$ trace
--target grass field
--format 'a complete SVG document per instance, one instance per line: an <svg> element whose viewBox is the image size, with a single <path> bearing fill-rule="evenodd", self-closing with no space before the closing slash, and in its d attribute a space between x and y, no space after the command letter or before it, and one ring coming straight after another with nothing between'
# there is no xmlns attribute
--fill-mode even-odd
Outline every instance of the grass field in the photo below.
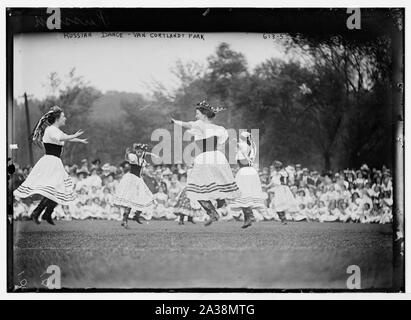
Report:
<svg viewBox="0 0 411 320"><path fill-rule="evenodd" d="M14 280L17 285L24 279L27 288L41 288L41 276L49 265L58 265L61 270L61 284L63 288L204 288L293 289L299 288L326 289L346 289L347 267L354 264L361 268L361 289L377 289L390 288L392 284L392 225L378 225L302 222L285 225L275 222L260 222L245 230L240 229L241 222L219 222L207 227L201 224L179 226L175 222L153 221L141 226L131 220L129 230L123 229L116 221L57 221L54 227L43 222L40 226L28 221L14 223Z"/></svg>

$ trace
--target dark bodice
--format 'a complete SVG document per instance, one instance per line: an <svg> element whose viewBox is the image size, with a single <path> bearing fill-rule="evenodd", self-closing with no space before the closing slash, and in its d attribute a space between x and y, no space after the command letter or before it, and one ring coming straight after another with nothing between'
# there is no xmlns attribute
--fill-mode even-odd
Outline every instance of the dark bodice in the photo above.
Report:
<svg viewBox="0 0 411 320"><path fill-rule="evenodd" d="M48 155L52 155L57 157L60 158L61 156L62 151L63 147L64 146L60 145L49 143L43 143L45 150L45 154Z"/></svg>
<svg viewBox="0 0 411 320"><path fill-rule="evenodd" d="M141 177L141 170L142 166L135 164L130 164L130 173L135 175L139 177Z"/></svg>
<svg viewBox="0 0 411 320"><path fill-rule="evenodd" d="M201 153L209 151L216 151L217 149L217 137L215 136L213 136L206 139L198 140L197 139L196 143Z"/></svg>
<svg viewBox="0 0 411 320"><path fill-rule="evenodd" d="M244 159L242 160L237 160L237 162L240 168L244 167L248 167L251 166L251 165L248 160Z"/></svg>

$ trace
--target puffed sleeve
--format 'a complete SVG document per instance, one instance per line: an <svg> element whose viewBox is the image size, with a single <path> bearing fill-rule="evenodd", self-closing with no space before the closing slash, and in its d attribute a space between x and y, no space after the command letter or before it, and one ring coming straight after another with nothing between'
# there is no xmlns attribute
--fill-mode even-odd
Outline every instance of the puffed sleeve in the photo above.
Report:
<svg viewBox="0 0 411 320"><path fill-rule="evenodd" d="M228 138L228 133L226 129L222 127L220 127L218 131L218 144L221 145L225 143Z"/></svg>
<svg viewBox="0 0 411 320"><path fill-rule="evenodd" d="M130 163L134 163L137 162L137 155L132 153L129 153L127 159Z"/></svg>
<svg viewBox="0 0 411 320"><path fill-rule="evenodd" d="M203 136L203 123L201 120L197 120L195 121L191 121L187 123L192 127L188 130L189 134L193 135L197 137Z"/></svg>
<svg viewBox="0 0 411 320"><path fill-rule="evenodd" d="M50 126L46 128L45 135L45 140L49 140L51 142L60 143L60 139L62 138L64 134L61 130L54 126Z"/></svg>

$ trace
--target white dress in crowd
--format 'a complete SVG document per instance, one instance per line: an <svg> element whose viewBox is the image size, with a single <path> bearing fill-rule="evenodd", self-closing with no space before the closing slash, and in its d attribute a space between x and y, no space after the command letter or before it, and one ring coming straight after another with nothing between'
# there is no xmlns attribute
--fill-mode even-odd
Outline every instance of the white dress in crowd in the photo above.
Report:
<svg viewBox="0 0 411 320"><path fill-rule="evenodd" d="M113 197L113 204L116 205L125 207L140 211L144 210L153 205L154 201L153 196L151 192L140 176L141 169L146 163L143 157L137 157L137 155L133 153L128 153L127 160L130 164L130 171L123 175L120 182L116 188L116 192Z"/></svg>
<svg viewBox="0 0 411 320"><path fill-rule="evenodd" d="M223 152L221 152L228 137L226 129L221 126L199 120L190 122L191 128L188 132L194 136L194 140L201 144L202 140L207 139L216 139L216 144L211 150L207 149L195 157L193 168L188 175L187 180L187 195L192 201L205 200L228 199L236 198L239 194L239 190L228 162Z"/></svg>
<svg viewBox="0 0 411 320"><path fill-rule="evenodd" d="M296 206L296 201L290 189L282 180L287 179L287 174L285 170L281 170L279 171L274 171L272 174L272 180L271 178L272 188L268 191L274 193L273 203L275 211L278 212L292 211Z"/></svg>
<svg viewBox="0 0 411 320"><path fill-rule="evenodd" d="M64 167L59 155L44 154L35 165L26 179L14 192L14 196L17 198L25 198L36 195L41 195L61 205L67 205L76 198L76 194L74 190L74 183L64 168ZM59 140L66 134L52 124L45 129L42 141L45 146L50 147L55 150L62 150L64 143Z"/></svg>
<svg viewBox="0 0 411 320"><path fill-rule="evenodd" d="M241 141L238 145L236 160L244 165L238 171L236 175L235 180L240 191L241 196L229 201L230 208L234 210L240 210L243 208L248 208L266 211L265 201L267 196L263 193L259 175L255 168L251 164L245 165L251 157L251 147L245 142Z"/></svg>

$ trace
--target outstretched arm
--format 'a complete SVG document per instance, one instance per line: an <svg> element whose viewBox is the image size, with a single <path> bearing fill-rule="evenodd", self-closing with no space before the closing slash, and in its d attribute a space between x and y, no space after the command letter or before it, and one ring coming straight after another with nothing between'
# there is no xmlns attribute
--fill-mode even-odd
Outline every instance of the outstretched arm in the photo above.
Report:
<svg viewBox="0 0 411 320"><path fill-rule="evenodd" d="M85 144L88 144L88 140L87 138L83 139L78 138L74 138L68 141L73 142L77 142Z"/></svg>
<svg viewBox="0 0 411 320"><path fill-rule="evenodd" d="M179 125L183 127L184 128L191 129L192 127L191 123L189 122L187 122L176 120L172 118L171 117L171 122L177 125Z"/></svg>
<svg viewBox="0 0 411 320"><path fill-rule="evenodd" d="M76 142L87 143L87 139L79 139L78 137L84 133L81 129L74 134L71 135L63 134L60 136L59 140L63 142L65 141Z"/></svg>

